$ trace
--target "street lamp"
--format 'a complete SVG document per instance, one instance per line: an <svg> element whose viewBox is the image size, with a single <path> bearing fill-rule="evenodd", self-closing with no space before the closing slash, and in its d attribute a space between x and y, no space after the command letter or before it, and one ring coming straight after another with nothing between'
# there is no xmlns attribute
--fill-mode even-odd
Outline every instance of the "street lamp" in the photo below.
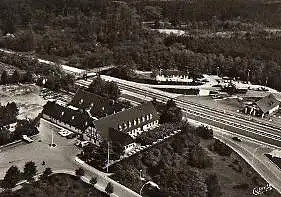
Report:
<svg viewBox="0 0 281 197"><path fill-rule="evenodd" d="M157 185L159 184L157 184L152 181L149 181L147 182L141 187L140 192L140 196L143 189L146 185L151 185L151 186L156 188L160 190L160 187Z"/></svg>

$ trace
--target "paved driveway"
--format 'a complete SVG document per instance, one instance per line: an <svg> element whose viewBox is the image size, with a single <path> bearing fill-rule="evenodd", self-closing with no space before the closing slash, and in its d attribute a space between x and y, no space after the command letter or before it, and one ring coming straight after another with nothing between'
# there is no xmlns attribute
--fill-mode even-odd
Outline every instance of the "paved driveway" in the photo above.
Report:
<svg viewBox="0 0 281 197"><path fill-rule="evenodd" d="M76 169L79 167L73 162L75 155L81 151L75 146L74 147L75 139L69 139L62 137L58 134L59 129L53 125L41 119L39 130L40 131L39 135L34 138L34 142L29 144L23 142L15 145L0 149L0 179L3 178L8 168L12 165L17 165L22 170L25 162L32 161L36 163L39 173L43 171L46 166L50 167L54 170L68 169L71 170ZM50 142L51 144L52 129L54 134L54 142L57 146L54 148L49 147ZM46 162L45 166L41 165L42 161Z"/></svg>

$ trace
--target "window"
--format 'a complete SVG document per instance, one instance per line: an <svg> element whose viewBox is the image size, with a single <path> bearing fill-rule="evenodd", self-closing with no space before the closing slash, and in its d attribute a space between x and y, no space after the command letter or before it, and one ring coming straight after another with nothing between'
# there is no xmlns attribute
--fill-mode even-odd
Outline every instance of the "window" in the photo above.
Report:
<svg viewBox="0 0 281 197"><path fill-rule="evenodd" d="M127 125L128 124L124 123L124 129L127 129Z"/></svg>
<svg viewBox="0 0 281 197"><path fill-rule="evenodd" d="M150 115L150 119L152 119L153 115L151 113Z"/></svg>
<svg viewBox="0 0 281 197"><path fill-rule="evenodd" d="M149 115L146 115L146 120L149 120Z"/></svg>
<svg viewBox="0 0 281 197"><path fill-rule="evenodd" d="M141 122L141 119L139 117L138 119L138 124L142 123Z"/></svg>
<svg viewBox="0 0 281 197"><path fill-rule="evenodd" d="M145 116L143 116L142 119L143 122L145 122Z"/></svg>
<svg viewBox="0 0 281 197"><path fill-rule="evenodd" d="M89 125L88 124L87 120L85 123L85 126Z"/></svg>
<svg viewBox="0 0 281 197"><path fill-rule="evenodd" d="M128 121L129 129L132 125L131 121Z"/></svg>
<svg viewBox="0 0 281 197"><path fill-rule="evenodd" d="M91 102L90 107L93 107L93 103L92 104Z"/></svg>
<svg viewBox="0 0 281 197"><path fill-rule="evenodd" d="M82 98L79 103L80 104L82 104L84 101Z"/></svg>
<svg viewBox="0 0 281 197"><path fill-rule="evenodd" d="M105 109L103 106L102 108L103 112Z"/></svg>
<svg viewBox="0 0 281 197"><path fill-rule="evenodd" d="M138 121L134 120L134 126L136 126L137 122Z"/></svg>
<svg viewBox="0 0 281 197"><path fill-rule="evenodd" d="M72 120L74 120L74 116L72 116Z"/></svg>
<svg viewBox="0 0 281 197"><path fill-rule="evenodd" d="M65 115L64 114L64 110L62 113L61 111L61 116Z"/></svg>
<svg viewBox="0 0 281 197"><path fill-rule="evenodd" d="M122 126L121 125L117 126L119 127L119 131L122 131Z"/></svg>

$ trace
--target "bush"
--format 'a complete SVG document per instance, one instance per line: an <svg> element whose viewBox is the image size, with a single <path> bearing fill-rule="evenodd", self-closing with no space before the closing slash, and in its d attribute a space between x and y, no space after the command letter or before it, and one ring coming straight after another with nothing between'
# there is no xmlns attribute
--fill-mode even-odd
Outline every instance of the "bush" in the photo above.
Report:
<svg viewBox="0 0 281 197"><path fill-rule="evenodd" d="M80 178L82 176L84 176L85 172L83 168L79 168L75 170L75 175Z"/></svg>
<svg viewBox="0 0 281 197"><path fill-rule="evenodd" d="M208 191L208 195L206 196L211 197L220 197L222 195L221 190L221 188L219 184L218 179L216 174L212 174L208 176L206 180L207 187Z"/></svg>
<svg viewBox="0 0 281 197"><path fill-rule="evenodd" d="M97 182L97 177L92 177L90 181L90 183L93 187Z"/></svg>
<svg viewBox="0 0 281 197"><path fill-rule="evenodd" d="M112 183L109 182L106 187L105 191L109 194L113 193L113 187Z"/></svg>
<svg viewBox="0 0 281 197"><path fill-rule="evenodd" d="M213 137L213 130L208 128L209 127L204 126L200 126L196 128L196 132L198 136L204 139L212 139Z"/></svg>
<svg viewBox="0 0 281 197"><path fill-rule="evenodd" d="M213 146L213 150L219 154L219 155L224 156L230 156L232 152L232 149L225 144L220 141L217 139L216 139Z"/></svg>

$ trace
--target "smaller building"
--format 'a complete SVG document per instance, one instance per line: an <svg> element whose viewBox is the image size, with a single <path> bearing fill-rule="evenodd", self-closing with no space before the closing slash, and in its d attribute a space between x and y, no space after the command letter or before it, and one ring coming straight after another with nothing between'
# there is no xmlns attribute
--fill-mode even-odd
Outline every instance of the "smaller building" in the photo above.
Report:
<svg viewBox="0 0 281 197"><path fill-rule="evenodd" d="M270 115L272 114L279 109L280 103L280 101L271 93L266 96L262 98L257 101L246 105L245 109L245 113L247 113L256 116L260 116L264 117L266 115Z"/></svg>
<svg viewBox="0 0 281 197"><path fill-rule="evenodd" d="M160 71L156 71L156 81L161 81L165 82L169 81L174 82L192 82L192 78L191 80L188 76L188 72L187 71L171 70L164 70L160 69Z"/></svg>

